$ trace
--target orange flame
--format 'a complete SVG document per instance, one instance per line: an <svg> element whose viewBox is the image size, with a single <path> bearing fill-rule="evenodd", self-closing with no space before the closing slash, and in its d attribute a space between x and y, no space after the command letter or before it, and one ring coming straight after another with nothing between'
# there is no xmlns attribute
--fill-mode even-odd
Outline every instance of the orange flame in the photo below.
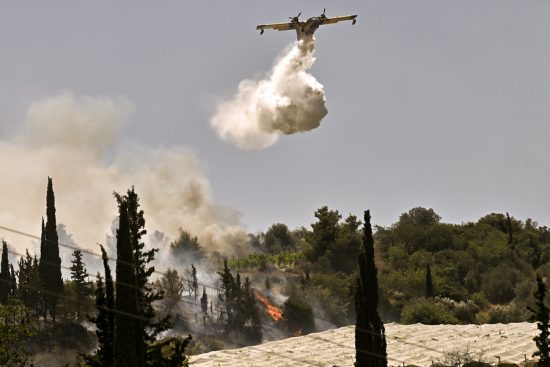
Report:
<svg viewBox="0 0 550 367"><path fill-rule="evenodd" d="M275 322L282 318L282 311L278 308L275 306L271 305L267 299L261 296L258 292L254 291L254 293L257 299L266 306L266 310L267 312Z"/></svg>

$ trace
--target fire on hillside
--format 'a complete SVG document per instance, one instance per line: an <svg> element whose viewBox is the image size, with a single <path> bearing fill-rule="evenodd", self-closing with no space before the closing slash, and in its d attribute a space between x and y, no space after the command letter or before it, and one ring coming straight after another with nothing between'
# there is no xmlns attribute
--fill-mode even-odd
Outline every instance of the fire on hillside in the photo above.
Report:
<svg viewBox="0 0 550 367"><path fill-rule="evenodd" d="M271 317L274 321L279 321L282 317L282 311L277 307L271 304L267 298L263 297L256 291L254 291L254 293L257 299L266 306L266 311Z"/></svg>

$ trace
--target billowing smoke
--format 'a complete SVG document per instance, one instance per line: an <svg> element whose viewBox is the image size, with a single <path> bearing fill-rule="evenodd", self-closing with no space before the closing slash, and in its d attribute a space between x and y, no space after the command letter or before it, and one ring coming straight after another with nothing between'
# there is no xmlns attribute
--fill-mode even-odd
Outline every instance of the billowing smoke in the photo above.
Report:
<svg viewBox="0 0 550 367"><path fill-rule="evenodd" d="M177 238L179 227L199 237L200 243L211 251L218 251L223 254L233 254L246 247L247 239L237 212L213 205L209 184L195 156L183 147L160 148L154 149L136 146L122 150L116 144L122 127L127 125L134 108L131 102L123 98L114 99L76 96L70 92L61 95L39 101L31 106L21 127L12 137L0 139L0 166L2 170L0 205L0 225L39 235L41 218L45 212L45 192L48 175L53 178L58 222L65 225L67 231L82 248L98 250L96 243L104 243L107 234L111 233L112 222L117 212L113 191L123 193L134 184L140 197L149 232L160 231L170 238ZM32 241L3 231L2 235L20 252L31 246Z"/></svg>
<svg viewBox="0 0 550 367"><path fill-rule="evenodd" d="M267 77L261 80L244 80L239 84L237 93L229 100L218 105L214 115L211 120L211 124L221 138L231 142L241 149L256 150L265 148L275 143L282 134L286 135L309 131L318 127L320 122L327 113L323 86L308 71L313 65L315 61L314 52L314 38L312 37L294 43L276 63Z"/></svg>

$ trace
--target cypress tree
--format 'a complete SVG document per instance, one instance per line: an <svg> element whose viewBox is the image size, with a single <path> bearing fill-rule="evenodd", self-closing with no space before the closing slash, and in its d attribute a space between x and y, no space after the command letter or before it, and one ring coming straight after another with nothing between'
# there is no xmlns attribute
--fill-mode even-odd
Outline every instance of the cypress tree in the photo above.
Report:
<svg viewBox="0 0 550 367"><path fill-rule="evenodd" d="M95 353L91 355L87 355L83 356L84 362L87 363L83 366L100 367L111 367L113 364L113 358L112 353L110 357L106 355L107 348L105 347L109 340L109 332L107 318L105 288L103 280L99 271L96 276L95 288L94 292L95 304L97 311L97 315L93 317L88 317L89 321L95 324L96 328L95 334L96 334L98 342L98 347ZM112 352L112 343L111 345L111 352Z"/></svg>
<svg viewBox="0 0 550 367"><path fill-rule="evenodd" d="M9 296L15 298L17 295L17 279L16 274L14 269L13 264L10 264L10 287Z"/></svg>
<svg viewBox="0 0 550 367"><path fill-rule="evenodd" d="M248 277L246 277L243 289L243 308L245 316L245 319L242 325L244 332L245 336L250 340L255 343L260 343L262 340L262 327L260 313L250 282Z"/></svg>
<svg viewBox="0 0 550 367"><path fill-rule="evenodd" d="M21 256L18 263L19 271L18 270L19 275L18 280L18 289L17 296L25 306L30 307L28 304L28 299L29 289L30 281L29 283L31 267L27 267L27 259L30 259L32 267L32 260L27 248L25 256Z"/></svg>
<svg viewBox="0 0 550 367"><path fill-rule="evenodd" d="M89 317L89 320L96 325L96 334L98 341L98 348L94 354L84 356L84 361L91 367L112 367L114 362L113 345L113 338L115 317L114 308L114 295L113 282L109 265L107 255L102 245L100 245L105 275L105 282L98 271L95 291L94 289L95 303L97 314L95 317Z"/></svg>
<svg viewBox="0 0 550 367"><path fill-rule="evenodd" d="M45 283L46 275L47 271L45 261L47 257L46 252L46 247L45 228L44 219L42 216L41 231L40 252L39 270L39 274L41 282Z"/></svg>
<svg viewBox="0 0 550 367"><path fill-rule="evenodd" d="M2 239L2 253L0 269L0 303L4 305L8 303L9 295L11 287L11 280L9 268L8 253L7 243Z"/></svg>
<svg viewBox="0 0 550 367"><path fill-rule="evenodd" d="M115 325L115 300L114 287L113 280L110 267L108 263L108 257L104 247L100 245L101 250L105 276L105 286L106 308L107 323L108 327L108 331L105 344L105 355L107 356L105 360L110 362L112 365L113 357L113 341Z"/></svg>
<svg viewBox="0 0 550 367"><path fill-rule="evenodd" d="M508 227L508 244L511 245L514 240L514 235L512 231L512 220L510 217L510 213L509 215L507 211L506 214L506 227Z"/></svg>
<svg viewBox="0 0 550 367"><path fill-rule="evenodd" d="M358 257L359 267L359 276L356 283L355 298L356 321L355 336L356 358L355 367L387 367L387 358L385 332L384 325L377 311L378 301L378 289L377 272L374 260L374 242L370 220L370 211L366 210L364 214L363 245Z"/></svg>
<svg viewBox="0 0 550 367"><path fill-rule="evenodd" d="M429 263L426 263L425 285L425 287L426 298L433 298L434 296L434 291L432 279L431 270Z"/></svg>
<svg viewBox="0 0 550 367"><path fill-rule="evenodd" d="M21 302L38 316L41 312L40 307L40 295L39 290L41 286L39 271L39 264L35 255L34 259L29 253L27 248L25 256L20 258L18 265L19 269L18 274L18 279L17 296Z"/></svg>
<svg viewBox="0 0 550 367"><path fill-rule="evenodd" d="M550 351L549 347L550 337L550 309L545 305L546 287L540 274L537 274L537 289L534 295L535 297L535 308L528 307L537 323L537 327L540 334L533 338L537 346L537 350L533 355L534 357L539 356L539 361L537 366L546 367L550 367Z"/></svg>
<svg viewBox="0 0 550 367"><path fill-rule="evenodd" d="M195 302L196 302L198 290L198 284L197 271L193 264L191 265L192 269L192 287L193 289Z"/></svg>
<svg viewBox="0 0 550 367"><path fill-rule="evenodd" d="M71 278L75 285L77 298L77 313L79 320L81 316L80 308L81 304L84 300L89 294L89 290L86 281L87 275L87 271L82 260L82 251L77 249L72 252L73 257L72 264L70 268L71 274Z"/></svg>
<svg viewBox="0 0 550 367"><path fill-rule="evenodd" d="M203 323L206 324L206 318L208 311L208 299L205 287L203 285L203 294L200 300L201 304L201 308L203 315Z"/></svg>
<svg viewBox="0 0 550 367"><path fill-rule="evenodd" d="M224 266L223 271L217 272L220 278L221 288L218 296L221 304L223 305L225 315L220 315L221 318L225 317L228 325L232 324L233 320L233 312L232 303L234 291L235 284L235 280L231 273L227 263L227 259L223 259Z"/></svg>
<svg viewBox="0 0 550 367"><path fill-rule="evenodd" d="M233 316L232 321L228 326L228 331L241 331L244 324L247 317L244 304L243 290L241 286L241 280L240 273L237 273L235 279L235 283L233 287L233 291L230 302Z"/></svg>
<svg viewBox="0 0 550 367"><path fill-rule="evenodd" d="M46 266L47 260L47 248L45 232L45 224L44 219L42 216L41 231L40 253L39 268L39 303L38 307L40 308L39 313L43 315L44 321L46 321L47 315L47 307L46 292L43 291L46 289L46 284L47 274L48 270Z"/></svg>
<svg viewBox="0 0 550 367"><path fill-rule="evenodd" d="M52 179L48 177L47 193L46 198L46 223L44 229L44 244L42 245L45 253L41 253L42 266L42 279L45 292L44 293L45 305L55 324L56 314L56 309L59 297L63 290L63 282L61 274L61 260L59 254L59 244L57 231L56 218L55 199Z"/></svg>
<svg viewBox="0 0 550 367"><path fill-rule="evenodd" d="M39 290L42 285L39 272L39 261L35 255L32 260L32 269L31 276L29 280L31 286L29 289L29 304L31 308L35 310L36 315L38 320L42 307L41 295Z"/></svg>
<svg viewBox="0 0 550 367"><path fill-rule="evenodd" d="M138 357L136 349L136 327L138 311L137 308L137 296L136 289L131 286L136 284L136 278L134 261L130 233L130 225L128 217L128 207L126 201L119 201L119 227L117 231L117 250L116 273L116 289L115 308L116 312L113 345L115 367L132 367L141 366L138 362Z"/></svg>
<svg viewBox="0 0 550 367"><path fill-rule="evenodd" d="M159 249L144 250L145 245L141 237L146 234L145 225L144 212L140 209L139 198L133 186L124 196L115 193L119 206L123 204L126 208L128 225L129 240L133 258L134 283L129 283L137 285L134 289L136 304L136 313L139 317L134 320L135 349L137 354L135 367L143 367L147 362L148 347L152 346L155 341L158 334L170 327L169 316L154 322L155 314L153 306L154 301L162 299L162 292L153 289L148 281L150 277L155 270L154 266L148 266L154 259L155 254ZM116 297L118 301L118 290Z"/></svg>

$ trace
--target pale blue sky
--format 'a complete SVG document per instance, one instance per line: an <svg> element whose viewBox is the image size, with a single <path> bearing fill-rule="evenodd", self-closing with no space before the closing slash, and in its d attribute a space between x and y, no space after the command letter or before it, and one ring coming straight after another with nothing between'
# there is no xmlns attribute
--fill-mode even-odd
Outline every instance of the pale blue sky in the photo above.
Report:
<svg viewBox="0 0 550 367"><path fill-rule="evenodd" d="M22 121L26 108L37 99L70 90L80 94L128 97L136 106L133 122L120 139L150 146L184 145L193 150L206 168L215 202L241 211L248 230L264 229L273 222L283 222L292 227L311 224L314 210L322 205L360 215L364 209L371 208L374 222L387 225L397 220L398 214L415 206L433 207L446 221L461 222L498 210L522 218L530 217L550 226L550 2L544 0L522 1L490 0L345 1L341 2L257 1L129 1L105 2L30 1L5 3L0 14L0 136L8 135ZM260 75L270 69L274 59L296 36L290 32L267 32L261 37L255 29L257 23L285 20L301 11L304 18L319 14L325 6L329 15L359 14L356 26L347 23L324 27L317 32L317 62L311 71L326 88L328 114L318 129L306 134L283 137L276 145L259 152L244 152L218 139L208 123L216 101L233 94L241 79Z"/></svg>

